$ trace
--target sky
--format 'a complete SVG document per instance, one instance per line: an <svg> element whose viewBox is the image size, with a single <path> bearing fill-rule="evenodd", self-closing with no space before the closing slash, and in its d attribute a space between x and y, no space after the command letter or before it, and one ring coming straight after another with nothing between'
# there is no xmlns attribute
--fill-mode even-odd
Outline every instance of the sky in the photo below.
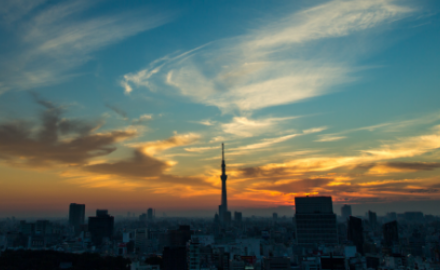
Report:
<svg viewBox="0 0 440 270"><path fill-rule="evenodd" d="M140 213L151 207L157 209L157 215L214 215L220 202L221 142L225 143L229 209L248 215L269 214L274 211L292 217L295 196L332 196L335 213L339 214L341 205L350 203L356 216L372 210L379 214L417 210L439 215L440 175L440 1L424 0L237 1L96 1L4 0L0 8L0 193L0 216L66 216L69 203L85 203L89 215L98 208L108 209L111 214Z"/></svg>

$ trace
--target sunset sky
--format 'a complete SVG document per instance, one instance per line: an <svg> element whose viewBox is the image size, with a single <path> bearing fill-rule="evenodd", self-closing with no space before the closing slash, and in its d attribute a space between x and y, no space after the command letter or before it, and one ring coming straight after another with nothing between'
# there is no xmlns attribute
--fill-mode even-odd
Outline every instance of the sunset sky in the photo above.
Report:
<svg viewBox="0 0 440 270"><path fill-rule="evenodd" d="M221 143L225 142L230 210L243 210L244 216L275 211L292 217L295 196L314 195L329 195L333 197L335 212L339 214L341 204L352 204L354 214L361 215L370 208L382 215L389 211L421 210L429 214L440 214L440 0L269 1L86 1L4 0L0 10L0 216L66 216L69 203L85 203L88 215L98 208L105 208L115 215L130 211L139 214L149 207L157 208L157 215L214 215L220 200L220 176Z"/></svg>

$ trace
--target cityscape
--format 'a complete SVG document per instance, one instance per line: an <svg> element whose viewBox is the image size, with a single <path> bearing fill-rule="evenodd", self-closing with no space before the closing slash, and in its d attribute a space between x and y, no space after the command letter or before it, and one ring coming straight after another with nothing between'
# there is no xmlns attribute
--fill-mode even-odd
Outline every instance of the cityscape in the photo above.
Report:
<svg viewBox="0 0 440 270"><path fill-rule="evenodd" d="M0 270L416 270L440 270L440 0L163 0L159 1L19 0L1 0L0 8Z"/></svg>
<svg viewBox="0 0 440 270"><path fill-rule="evenodd" d="M418 211L400 213L390 212L383 216L369 210L364 216L353 216L351 205L346 204L341 207L339 215L334 212L331 196L307 196L295 198L295 211L293 217L279 216L274 212L271 217L243 217L243 213L234 211L233 217L228 208L226 167L224 147L222 142L221 177L221 203L213 218L157 218L154 209L150 208L136 218L128 213L126 218L115 219L107 209L96 209L96 216L85 217L86 204L71 203L68 210L69 216L68 220L37 220L33 222L12 218L0 223L3 234L0 239L0 245L3 253L15 250L48 250L78 254L96 253L102 256L124 257L131 270L216 269L284 269L330 269L437 269L440 265L440 217L431 215ZM58 263L61 270L72 268L72 261L63 261Z"/></svg>

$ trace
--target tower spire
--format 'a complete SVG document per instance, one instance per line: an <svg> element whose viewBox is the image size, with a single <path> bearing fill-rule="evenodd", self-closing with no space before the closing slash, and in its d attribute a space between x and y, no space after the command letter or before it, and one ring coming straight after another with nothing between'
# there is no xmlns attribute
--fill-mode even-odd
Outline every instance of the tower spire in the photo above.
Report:
<svg viewBox="0 0 440 270"><path fill-rule="evenodd" d="M226 172L226 168L224 156L224 143L222 143L222 162L221 166L222 170L222 174L220 178L221 178L222 184L222 189L221 204L219 207L219 212L220 220L224 221L223 220L226 212L228 212L227 199L227 190L226 183L227 177Z"/></svg>

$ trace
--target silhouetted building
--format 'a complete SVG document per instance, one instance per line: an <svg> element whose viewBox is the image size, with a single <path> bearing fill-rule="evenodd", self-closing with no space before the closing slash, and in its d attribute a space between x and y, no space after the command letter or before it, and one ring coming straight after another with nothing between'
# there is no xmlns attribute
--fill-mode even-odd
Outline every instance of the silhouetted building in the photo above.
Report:
<svg viewBox="0 0 440 270"><path fill-rule="evenodd" d="M85 204L81 204L71 203L69 207L69 224L74 227L75 235L77 235L80 233L81 225L85 224Z"/></svg>
<svg viewBox="0 0 440 270"><path fill-rule="evenodd" d="M147 211L147 217L149 221L152 221L154 217L154 210L151 208L150 207Z"/></svg>
<svg viewBox="0 0 440 270"><path fill-rule="evenodd" d="M368 210L368 215L369 223L372 229L375 229L377 226L377 214L375 212L369 211Z"/></svg>
<svg viewBox="0 0 440 270"><path fill-rule="evenodd" d="M348 219L352 214L352 210L350 205L346 205L346 204L341 207L341 215L344 221L348 220Z"/></svg>
<svg viewBox="0 0 440 270"><path fill-rule="evenodd" d="M265 270L289 270L291 269L290 262L290 258L286 257L264 257L262 263L262 269Z"/></svg>
<svg viewBox="0 0 440 270"><path fill-rule="evenodd" d="M364 254L363 246L364 244L363 227L362 223L362 219L351 216L350 215L348 222L348 229L347 236L348 240L353 242L353 243L356 247L358 253L363 254Z"/></svg>
<svg viewBox="0 0 440 270"><path fill-rule="evenodd" d="M222 185L221 205L219 205L219 217L221 222L224 222L228 211L227 200L227 190L226 183L227 177L226 172L226 168L224 156L224 145L222 142L222 165L221 163L222 173L221 177Z"/></svg>
<svg viewBox="0 0 440 270"><path fill-rule="evenodd" d="M21 222L20 220L19 230L22 234L27 236L29 235L33 235L35 230L35 223L29 223L24 220L22 220Z"/></svg>
<svg viewBox="0 0 440 270"><path fill-rule="evenodd" d="M333 212L332 201L332 197L305 197L295 197L295 207L296 211L295 215L297 243L301 245L311 245L319 243L328 244L338 244L337 225L336 216Z"/></svg>
<svg viewBox="0 0 440 270"><path fill-rule="evenodd" d="M187 242L191 239L191 234L190 226L186 225L180 225L178 230L170 230L167 232L168 238L168 245L172 247L186 246Z"/></svg>
<svg viewBox="0 0 440 270"><path fill-rule="evenodd" d="M88 228L92 238L93 243L97 244L101 244L104 238L111 240L113 235L114 221L114 217L109 215L107 210L101 210L97 209L95 217L89 217L88 222Z"/></svg>
<svg viewBox="0 0 440 270"><path fill-rule="evenodd" d="M174 247L165 247L163 251L163 269L166 270L184 270L188 269L187 254L186 247L184 246L178 246Z"/></svg>
<svg viewBox="0 0 440 270"><path fill-rule="evenodd" d="M51 222L47 220L37 220L35 223L35 234L38 235L47 235L52 234L53 227Z"/></svg>
<svg viewBox="0 0 440 270"><path fill-rule="evenodd" d="M146 222L147 220L147 214L144 213L139 216L139 221L142 222Z"/></svg>
<svg viewBox="0 0 440 270"><path fill-rule="evenodd" d="M272 218L274 223L276 223L278 219L278 214L277 213L273 213Z"/></svg>
<svg viewBox="0 0 440 270"><path fill-rule="evenodd" d="M321 256L320 261L321 259L321 270L345 270L345 258L342 256Z"/></svg>
<svg viewBox="0 0 440 270"><path fill-rule="evenodd" d="M240 212L234 212L234 220L236 224L241 224L242 222L242 213Z"/></svg>
<svg viewBox="0 0 440 270"><path fill-rule="evenodd" d="M382 226L383 230L383 234L384 244L386 247L391 247L394 245L400 244L399 243L398 228L397 221L392 221L387 223L386 223Z"/></svg>
<svg viewBox="0 0 440 270"><path fill-rule="evenodd" d="M404 216L405 220L412 222L423 222L424 220L424 216L423 212L419 212L416 211L412 212L404 212Z"/></svg>

